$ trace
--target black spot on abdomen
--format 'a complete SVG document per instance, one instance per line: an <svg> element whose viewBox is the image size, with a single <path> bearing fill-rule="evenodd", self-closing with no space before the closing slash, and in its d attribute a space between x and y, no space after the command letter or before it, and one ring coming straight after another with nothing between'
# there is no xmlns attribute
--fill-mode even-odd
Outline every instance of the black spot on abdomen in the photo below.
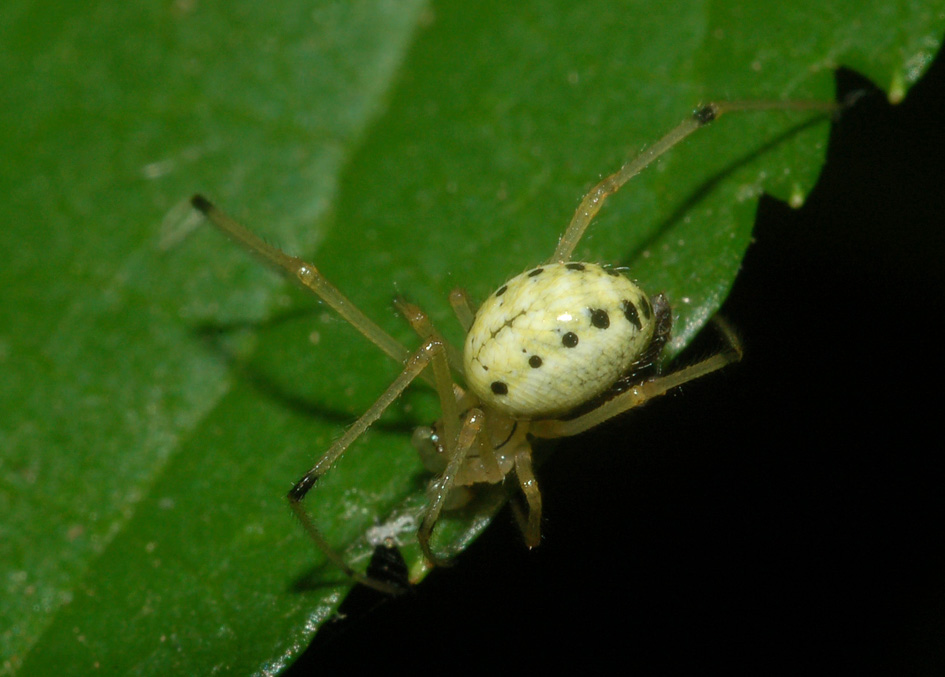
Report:
<svg viewBox="0 0 945 677"><path fill-rule="evenodd" d="M642 326L637 309L630 300L624 300L622 303L622 308L625 316L629 322L635 326L637 330L641 330Z"/></svg>
<svg viewBox="0 0 945 677"><path fill-rule="evenodd" d="M610 325L609 314L604 309L589 309L591 314L591 321L592 325L600 329L607 329Z"/></svg>
<svg viewBox="0 0 945 677"><path fill-rule="evenodd" d="M652 307L649 301L645 295L641 299L641 308L644 318L648 320L652 317L653 313Z"/></svg>

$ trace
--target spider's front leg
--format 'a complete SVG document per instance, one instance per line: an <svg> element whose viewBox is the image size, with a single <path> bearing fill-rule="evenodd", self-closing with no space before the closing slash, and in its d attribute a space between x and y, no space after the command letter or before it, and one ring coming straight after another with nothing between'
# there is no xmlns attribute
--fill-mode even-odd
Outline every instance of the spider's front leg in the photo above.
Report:
<svg viewBox="0 0 945 677"><path fill-rule="evenodd" d="M219 209L204 196L197 194L191 198L191 205L206 217L212 225L263 261L299 283L321 299L359 332L398 363L403 364L408 358L410 351L359 310L353 303L322 275L316 266L311 263L286 253L267 243L250 230ZM432 384L432 379L425 373L420 376Z"/></svg>
<svg viewBox="0 0 945 677"><path fill-rule="evenodd" d="M827 101L718 101L705 104L696 109L693 113L654 144L629 161L615 173L604 178L584 196L549 262L568 262L588 227L601 208L606 199L644 169L696 131L710 124L723 115L731 112L768 111L808 111L835 115L855 102L856 98L852 98L841 105Z"/></svg>

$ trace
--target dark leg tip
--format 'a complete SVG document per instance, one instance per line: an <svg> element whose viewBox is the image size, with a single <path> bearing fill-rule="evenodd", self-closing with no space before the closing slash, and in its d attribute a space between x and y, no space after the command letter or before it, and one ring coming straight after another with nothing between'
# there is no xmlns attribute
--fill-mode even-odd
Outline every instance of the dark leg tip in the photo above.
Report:
<svg viewBox="0 0 945 677"><path fill-rule="evenodd" d="M700 107L694 111L693 118L697 121L699 125L706 125L715 120L718 114L718 111L715 105L711 104Z"/></svg>
<svg viewBox="0 0 945 677"><path fill-rule="evenodd" d="M295 503L299 503L311 489L314 485L317 478L310 475L306 475L289 491L287 497L290 502Z"/></svg>
<svg viewBox="0 0 945 677"><path fill-rule="evenodd" d="M199 194L194 194L190 201L193 207L199 211L205 214L209 213L213 208L212 203L203 196Z"/></svg>

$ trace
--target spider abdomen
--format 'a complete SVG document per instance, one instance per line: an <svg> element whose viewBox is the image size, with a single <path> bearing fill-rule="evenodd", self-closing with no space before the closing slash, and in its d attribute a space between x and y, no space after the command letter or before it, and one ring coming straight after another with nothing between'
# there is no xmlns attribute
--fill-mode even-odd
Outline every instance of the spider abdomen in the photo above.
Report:
<svg viewBox="0 0 945 677"><path fill-rule="evenodd" d="M479 309L465 341L464 362L468 386L485 403L515 418L546 418L565 413L603 393L643 354L653 337L655 324L653 308L645 293L623 275L597 264L572 262L543 265L514 277L488 298Z"/></svg>

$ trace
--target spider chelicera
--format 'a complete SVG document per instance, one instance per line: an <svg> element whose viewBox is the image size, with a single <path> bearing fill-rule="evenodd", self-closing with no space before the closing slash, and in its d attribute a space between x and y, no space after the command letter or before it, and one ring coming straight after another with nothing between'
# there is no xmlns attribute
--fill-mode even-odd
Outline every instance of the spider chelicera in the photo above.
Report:
<svg viewBox="0 0 945 677"><path fill-rule="evenodd" d="M400 588L354 570L328 543L303 505L303 498L357 438L376 421L417 377L435 387L443 415L433 426L417 429L412 438L426 467L436 476L429 486L429 501L421 519L417 540L430 563L444 565L448 561L431 550L430 539L441 511L457 506L456 493L479 484L497 484L513 476L524 498L524 507L512 502L525 542L530 548L539 545L542 499L533 469L532 440L567 437L579 434L687 382L709 374L741 358L741 349L733 332L721 321L716 322L728 344L720 353L665 375L657 367L672 326L671 306L661 293L651 297L618 271L595 263L571 261L572 253L606 198L672 147L726 112L773 109L836 112L840 106L822 101L761 102L716 102L704 105L649 148L594 186L583 199L551 258L502 284L474 313L464 289L455 289L448 300L467 335L462 353L446 341L419 307L398 298L394 303L421 339L420 347L410 351L361 312L311 264L272 247L197 194L191 204L229 237L305 286L402 367L402 371L378 399L319 459L288 493L289 504L311 538L327 557L357 582L394 594Z"/></svg>

